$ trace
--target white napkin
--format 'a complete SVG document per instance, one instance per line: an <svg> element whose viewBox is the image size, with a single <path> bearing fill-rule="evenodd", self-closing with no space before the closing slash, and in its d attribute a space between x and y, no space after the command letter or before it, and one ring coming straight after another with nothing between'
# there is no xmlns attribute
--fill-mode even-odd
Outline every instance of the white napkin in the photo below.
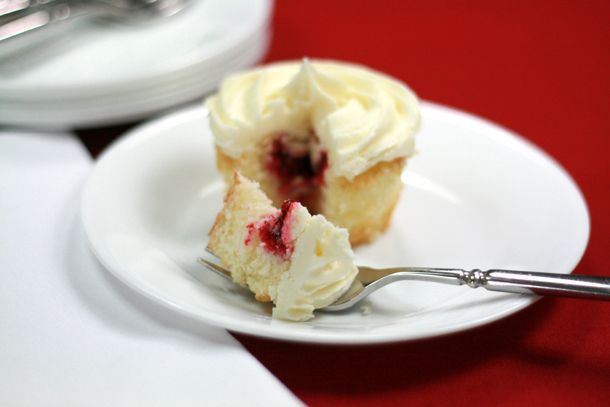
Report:
<svg viewBox="0 0 610 407"><path fill-rule="evenodd" d="M293 395L225 330L183 317L132 292L104 269L89 250L78 217L78 208L81 189L93 166L90 156L79 140L71 134L0 133L0 406L148 406L303 406Z"/></svg>

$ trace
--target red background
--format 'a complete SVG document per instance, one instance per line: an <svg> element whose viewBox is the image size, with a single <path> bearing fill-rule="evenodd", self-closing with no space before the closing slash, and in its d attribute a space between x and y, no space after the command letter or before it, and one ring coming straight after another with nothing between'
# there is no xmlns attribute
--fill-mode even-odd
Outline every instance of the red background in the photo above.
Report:
<svg viewBox="0 0 610 407"><path fill-rule="evenodd" d="M608 155L610 148L610 2L594 1L433 1L277 0L273 26L275 35L266 61L303 58L328 58L361 63L405 81L423 99L450 106L487 118L520 134L548 152L567 169L581 188L589 206L592 226L589 246L575 273L610 276L610 216L610 172ZM610 406L610 303L579 300L544 298L525 310L493 324L470 331L432 339L378 346L321 346L279 342L234 334L252 353L309 406L439 406L454 405L514 406L520 404L546 406Z"/></svg>

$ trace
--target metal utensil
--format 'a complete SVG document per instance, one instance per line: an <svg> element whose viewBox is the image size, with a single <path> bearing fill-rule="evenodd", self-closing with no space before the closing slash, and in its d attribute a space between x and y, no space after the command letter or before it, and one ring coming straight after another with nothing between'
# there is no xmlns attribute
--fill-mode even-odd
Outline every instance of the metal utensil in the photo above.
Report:
<svg viewBox="0 0 610 407"><path fill-rule="evenodd" d="M325 311L339 311L349 308L375 291L382 287L397 281L410 280L424 281L454 285L467 285L472 288L482 287L491 291L505 292L519 294L546 295L610 301L610 277L547 273L523 271L501 270L494 270L482 271L477 269L470 271L459 269L402 267L381 269L359 266L359 271L350 288L344 295L332 304L319 309ZM230 272L222 267L200 257L200 262L212 271L228 280L233 281ZM207 247L208 253L214 255Z"/></svg>
<svg viewBox="0 0 610 407"><path fill-rule="evenodd" d="M18 8L24 3L11 2L11 7L7 6L4 13L0 13L0 53L5 54L37 44L57 32L62 32L71 27L71 23L86 17L101 17L124 21L134 21L139 22L172 15L186 7L188 0L47 0L46 2L32 3L25 7Z"/></svg>
<svg viewBox="0 0 610 407"><path fill-rule="evenodd" d="M31 4L30 0L0 0L0 16L6 15L26 8L30 6Z"/></svg>

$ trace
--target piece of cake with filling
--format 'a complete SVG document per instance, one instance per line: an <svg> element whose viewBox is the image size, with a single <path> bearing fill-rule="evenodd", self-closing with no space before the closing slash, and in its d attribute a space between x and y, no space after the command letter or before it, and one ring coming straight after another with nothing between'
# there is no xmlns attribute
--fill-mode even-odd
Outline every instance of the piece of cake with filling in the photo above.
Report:
<svg viewBox="0 0 610 407"><path fill-rule="evenodd" d="M406 85L385 75L357 65L324 61L304 61L271 64L229 77L222 84L218 92L207 100L211 128L215 141L218 168L229 185L236 170L257 183L277 208L287 199L299 202L315 214L322 214L333 224L349 230L350 242L354 245L370 242L388 227L392 213L402 190L401 176L407 159L414 151L414 137L421 121L418 98Z"/></svg>
<svg viewBox="0 0 610 407"><path fill-rule="evenodd" d="M347 229L335 227L321 215L311 215L306 208L296 201L286 200L278 210L260 189L258 183L250 181L236 172L233 178L233 184L226 195L223 208L218 215L210 233L209 247L221 260L221 264L230 271L234 281L250 288L258 301L274 302L272 318L296 321L304 321L313 318L313 310L331 304L348 290L358 271L353 262L354 255L349 242Z"/></svg>

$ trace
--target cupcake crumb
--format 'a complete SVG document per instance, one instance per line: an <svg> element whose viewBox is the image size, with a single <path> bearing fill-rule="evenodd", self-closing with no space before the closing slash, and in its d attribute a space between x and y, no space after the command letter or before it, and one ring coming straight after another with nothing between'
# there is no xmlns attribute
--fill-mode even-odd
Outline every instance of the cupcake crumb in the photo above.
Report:
<svg viewBox="0 0 610 407"><path fill-rule="evenodd" d="M371 314L372 310L372 305L370 301L368 301L361 306L362 314L362 315L366 315L364 316Z"/></svg>

